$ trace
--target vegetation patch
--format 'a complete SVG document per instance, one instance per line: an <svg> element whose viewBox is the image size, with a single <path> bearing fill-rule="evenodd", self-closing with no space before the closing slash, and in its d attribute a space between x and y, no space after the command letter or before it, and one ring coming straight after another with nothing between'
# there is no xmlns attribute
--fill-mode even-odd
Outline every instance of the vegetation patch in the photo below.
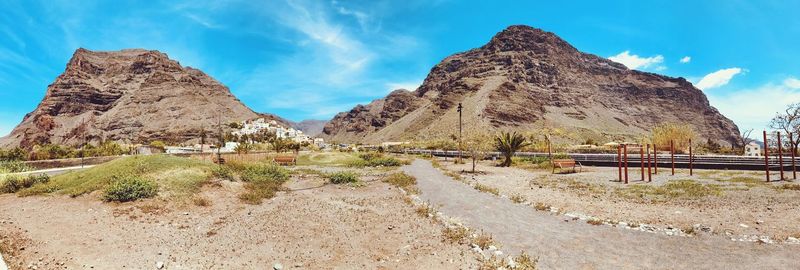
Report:
<svg viewBox="0 0 800 270"><path fill-rule="evenodd" d="M359 177L356 173L348 171L344 171L340 172L335 172L328 175L327 177L331 183L336 184L342 184L355 183L359 181Z"/></svg>
<svg viewBox="0 0 800 270"><path fill-rule="evenodd" d="M289 179L289 171L286 169L274 163L236 163L225 166L230 166L235 173L238 174L241 181L245 182L245 191L239 195L239 198L246 203L253 204L260 204L263 199L268 199L274 197L276 192L282 189L282 185Z"/></svg>
<svg viewBox="0 0 800 270"><path fill-rule="evenodd" d="M384 154L375 152L366 152L358 155L358 159L352 160L346 165L353 167L395 167L407 164L409 163L398 159L393 157L385 156Z"/></svg>
<svg viewBox="0 0 800 270"><path fill-rule="evenodd" d="M433 217L436 211L433 207L428 204L420 204L415 210L415 212L422 217Z"/></svg>
<svg viewBox="0 0 800 270"><path fill-rule="evenodd" d="M127 202L141 199L154 197L158 191L158 185L152 182L135 176L123 176L121 177L114 177L110 185L107 186L103 199L106 201Z"/></svg>
<svg viewBox="0 0 800 270"><path fill-rule="evenodd" d="M492 194L498 196L500 194L498 189L494 187L492 187L478 183L477 182L474 186L475 189L479 191Z"/></svg>
<svg viewBox="0 0 800 270"><path fill-rule="evenodd" d="M16 160L9 160L7 161L0 161L0 174L13 173L15 173L29 171L33 170L33 168L24 163L24 162Z"/></svg>
<svg viewBox="0 0 800 270"><path fill-rule="evenodd" d="M800 191L800 184L785 184L780 186L780 189L787 190L789 190Z"/></svg>
<svg viewBox="0 0 800 270"><path fill-rule="evenodd" d="M189 198L189 195L196 193L202 185L208 182L212 175L212 170L216 165L199 160L165 155L151 155L147 156L134 156L117 159L85 170L68 173L52 177L51 181L22 190L18 193L23 196L55 192L68 195L74 197L100 190L105 190L120 179L137 178L152 182L167 196L178 198Z"/></svg>
<svg viewBox="0 0 800 270"><path fill-rule="evenodd" d="M519 194L513 194L510 198L512 202L516 203L520 203L520 204L525 202L526 201L525 197Z"/></svg>
<svg viewBox="0 0 800 270"><path fill-rule="evenodd" d="M521 253L521 254L517 256L514 260L516 264L516 270L535 270L537 266L539 258L537 257L534 258L524 252Z"/></svg>
<svg viewBox="0 0 800 270"><path fill-rule="evenodd" d="M673 199L694 199L709 196L718 196L722 194L722 189L719 185L707 184L702 184L692 180L675 180L667 183L661 186L654 186L641 184L633 185L626 188L617 190L617 193L624 197L637 199L644 199L646 198L658 200Z"/></svg>
<svg viewBox="0 0 800 270"><path fill-rule="evenodd" d="M481 249L486 249L490 247L488 246L493 246L497 247L497 245L494 241L492 236L483 232L482 232L476 236L474 240L474 244L478 245Z"/></svg>
<svg viewBox="0 0 800 270"><path fill-rule="evenodd" d="M469 236L469 231L466 227L460 226L455 226L451 227L447 226L443 231L443 238L444 242L452 244L467 244Z"/></svg>
<svg viewBox="0 0 800 270"><path fill-rule="evenodd" d="M415 177L406 174L402 172L398 172L390 175L384 179L384 182L391 184L397 187L406 188L412 187L416 185L417 181Z"/></svg>
<svg viewBox="0 0 800 270"><path fill-rule="evenodd" d="M350 153L338 152L323 152L319 153L313 152L309 154L305 154L298 156L297 161L297 165L300 166L318 165L319 166L344 166L354 162L360 158Z"/></svg>
<svg viewBox="0 0 800 270"><path fill-rule="evenodd" d="M14 193L20 190L31 187L38 184L46 183L50 181L50 177L45 174L41 174L37 175L17 176L8 176L3 179L0 179L0 193Z"/></svg>

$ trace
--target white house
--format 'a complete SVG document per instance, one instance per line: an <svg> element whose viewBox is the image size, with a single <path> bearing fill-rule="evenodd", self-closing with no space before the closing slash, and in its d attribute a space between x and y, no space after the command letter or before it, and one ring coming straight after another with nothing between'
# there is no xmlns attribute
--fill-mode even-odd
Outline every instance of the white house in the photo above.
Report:
<svg viewBox="0 0 800 270"><path fill-rule="evenodd" d="M755 142L751 142L745 146L745 156L762 156L763 154L762 152L761 145Z"/></svg>

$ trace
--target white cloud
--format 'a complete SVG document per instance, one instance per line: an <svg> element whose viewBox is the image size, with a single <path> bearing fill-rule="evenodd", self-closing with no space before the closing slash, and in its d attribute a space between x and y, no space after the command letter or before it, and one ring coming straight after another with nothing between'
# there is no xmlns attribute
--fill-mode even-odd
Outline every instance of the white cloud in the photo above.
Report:
<svg viewBox="0 0 800 270"><path fill-rule="evenodd" d="M702 90L706 90L719 87L727 84L734 76L743 72L744 70L735 66L734 68L730 68L719 70L709 74L705 75L695 86Z"/></svg>
<svg viewBox="0 0 800 270"><path fill-rule="evenodd" d="M654 65L660 64L664 61L664 57L662 55L658 55L650 57L641 57L637 55L630 54L630 51L625 51L617 55L609 57L610 60L620 63L624 65L630 69L644 69ZM656 68L666 69L664 66L660 66Z"/></svg>
<svg viewBox="0 0 800 270"><path fill-rule="evenodd" d="M691 57L690 56L686 56L680 59L680 63L689 63L691 61Z"/></svg>
<svg viewBox="0 0 800 270"><path fill-rule="evenodd" d="M412 81L410 82L405 82L387 83L386 85L388 92L390 92L399 89L405 89L411 91L413 91L420 87L422 83L421 81Z"/></svg>
<svg viewBox="0 0 800 270"><path fill-rule="evenodd" d="M800 89L800 80L793 77L790 77L784 80L784 85L787 87L794 89Z"/></svg>
<svg viewBox="0 0 800 270"><path fill-rule="evenodd" d="M770 83L754 89L745 89L737 91L720 93L711 93L708 97L711 105L717 108L722 114L731 119L739 126L740 130L744 130L752 128L756 130L761 130L766 129L769 122L777 112L784 110L790 104L800 100L800 92L799 88L793 88L785 84L778 84Z"/></svg>

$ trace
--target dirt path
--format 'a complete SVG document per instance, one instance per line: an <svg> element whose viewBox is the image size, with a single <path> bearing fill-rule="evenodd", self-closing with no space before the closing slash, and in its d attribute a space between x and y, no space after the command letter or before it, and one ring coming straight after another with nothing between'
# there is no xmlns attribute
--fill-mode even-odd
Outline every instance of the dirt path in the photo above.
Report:
<svg viewBox="0 0 800 270"><path fill-rule="evenodd" d="M764 245L729 241L720 237L700 236L691 238L660 235L606 226L594 226L582 221L565 221L564 217L555 216L544 212L538 212L528 206L513 203L509 200L478 191L441 173L426 160L415 160L412 164L401 168L407 173L416 177L421 191L421 198L435 205L440 212L463 222L466 226L492 234L506 252L517 253L524 250L529 254L540 257L539 266L546 269L800 269L800 245Z"/></svg>

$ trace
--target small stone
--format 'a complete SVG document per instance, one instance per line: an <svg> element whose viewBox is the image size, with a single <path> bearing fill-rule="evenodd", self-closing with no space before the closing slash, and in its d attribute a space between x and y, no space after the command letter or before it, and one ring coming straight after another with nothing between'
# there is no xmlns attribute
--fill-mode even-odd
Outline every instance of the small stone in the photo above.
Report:
<svg viewBox="0 0 800 270"><path fill-rule="evenodd" d="M473 247L472 250L473 251L477 253L482 253L482 249L479 247Z"/></svg>
<svg viewBox="0 0 800 270"><path fill-rule="evenodd" d="M745 224L739 224L740 227L745 228L749 228L749 226Z"/></svg>
<svg viewBox="0 0 800 270"><path fill-rule="evenodd" d="M488 245L488 250L491 251L496 251L497 249L498 248L492 245L490 245L489 247Z"/></svg>
<svg viewBox="0 0 800 270"><path fill-rule="evenodd" d="M516 263L511 255L506 258L506 266L511 269L515 269L517 267Z"/></svg>
<svg viewBox="0 0 800 270"><path fill-rule="evenodd" d="M501 257L503 254L503 252L499 250L495 251L494 250L494 255L498 257Z"/></svg>
<svg viewBox="0 0 800 270"><path fill-rule="evenodd" d="M160 261L159 260L156 264L156 268L159 269L163 269L164 267L164 262Z"/></svg>
<svg viewBox="0 0 800 270"><path fill-rule="evenodd" d="M754 223L761 225L759 224L762 224L765 222L763 220L758 220Z"/></svg>
<svg viewBox="0 0 800 270"><path fill-rule="evenodd" d="M283 269L283 265L279 263L275 263L273 266L273 269L276 270L281 270Z"/></svg>

